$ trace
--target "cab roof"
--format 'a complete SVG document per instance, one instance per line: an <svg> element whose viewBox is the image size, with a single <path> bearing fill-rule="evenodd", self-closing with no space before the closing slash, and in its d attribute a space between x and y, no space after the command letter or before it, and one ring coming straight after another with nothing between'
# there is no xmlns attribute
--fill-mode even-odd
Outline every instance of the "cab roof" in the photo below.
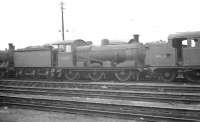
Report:
<svg viewBox="0 0 200 122"><path fill-rule="evenodd" d="M80 46L87 45L87 41L86 43L85 41L81 39L78 39L74 40L69 40L59 41L51 44L54 45L75 45Z"/></svg>
<svg viewBox="0 0 200 122"><path fill-rule="evenodd" d="M200 31L195 31L191 32L180 32L175 34L171 34L168 36L168 40L179 39L179 38L184 39L189 39L200 38Z"/></svg>
<svg viewBox="0 0 200 122"><path fill-rule="evenodd" d="M65 40L63 41L58 41L51 44L53 45L68 45L72 44L74 40Z"/></svg>

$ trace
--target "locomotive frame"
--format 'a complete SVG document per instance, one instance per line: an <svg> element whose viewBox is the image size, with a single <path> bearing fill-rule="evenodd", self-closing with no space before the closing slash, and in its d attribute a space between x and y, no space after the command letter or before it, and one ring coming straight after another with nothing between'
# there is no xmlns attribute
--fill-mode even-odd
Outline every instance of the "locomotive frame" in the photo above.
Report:
<svg viewBox="0 0 200 122"><path fill-rule="evenodd" d="M185 78L190 81L200 81L200 32L186 32L180 33L172 34L168 36L168 43L165 44L147 45L140 44L138 35L129 41L131 43L124 44L112 45L107 42L106 44L99 47L95 47L90 45L86 42L82 40L76 40L72 41L53 43L59 47L57 48L47 47L33 48L29 48L18 50L14 50L12 45L9 52L9 65L6 72L4 70L0 70L1 74L1 77L9 77L22 78L26 77L34 79L39 79L43 78L52 79L64 79L68 80L89 79L93 81L108 80L113 80L113 78L123 82L125 81L132 80L150 79L154 78L162 80L167 82L174 81L178 75L182 75ZM80 55L84 56L85 58L80 59ZM122 61L123 66L118 62ZM183 44L183 41L186 41L186 44ZM191 41L194 41L193 47ZM106 50L108 54L105 54L105 50ZM127 50L129 50L129 54L127 54ZM67 47L70 47L68 51ZM137 60L141 58L143 60ZM107 63L108 65L103 65Z"/></svg>

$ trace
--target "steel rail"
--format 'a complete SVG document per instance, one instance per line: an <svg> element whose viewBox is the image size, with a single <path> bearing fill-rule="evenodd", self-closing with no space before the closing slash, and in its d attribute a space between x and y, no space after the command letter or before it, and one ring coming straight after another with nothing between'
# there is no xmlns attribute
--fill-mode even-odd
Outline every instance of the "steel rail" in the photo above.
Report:
<svg viewBox="0 0 200 122"><path fill-rule="evenodd" d="M41 82L35 81L36 82L22 81L0 81L0 85L3 86L11 85L20 86L28 86L53 87L62 88L66 87L73 88L88 88L101 89L105 89L122 90L134 90L142 91L140 90L151 91L157 91L173 92L177 92L186 93L186 92L190 93L195 93L199 92L200 94L200 86L196 85L181 85L165 84L163 85L159 84L159 85L154 83L154 84L134 84L135 83L130 84L120 83L121 84L111 83L70 83L64 82L66 83L60 82L45 82L39 81Z"/></svg>
<svg viewBox="0 0 200 122"><path fill-rule="evenodd" d="M70 96L87 97L91 97L108 98L112 99L131 100L150 101L155 101L171 103L200 103L200 96L197 92L197 94L187 93L183 93L179 94L175 93L157 92L148 92L128 91L112 90L108 90L88 89L72 89L68 88L62 89L54 88L50 88L30 87L14 87L8 86L4 87L0 86L0 92L6 93L25 94L43 95L60 96Z"/></svg>
<svg viewBox="0 0 200 122"><path fill-rule="evenodd" d="M50 100L42 99L35 99L31 98L29 99L25 98L7 97L3 97L1 96L2 99L0 101L2 104L0 105L12 105L23 106L36 107L40 109L46 108L52 111L56 109L60 110L59 109L73 113L73 111L80 112L86 112L95 113L102 113L106 116L115 115L123 117L128 117L129 119L140 118L146 119L149 120L157 120L177 121L189 122L192 121L199 121L199 111L198 111L176 110L163 108L156 108L148 107L150 108L145 107L117 105L110 104L90 103L81 102L67 101Z"/></svg>
<svg viewBox="0 0 200 122"><path fill-rule="evenodd" d="M71 84L69 83L78 84L99 84L97 85L104 84L109 84L124 85L133 85L131 84L138 85L146 85L150 86L155 83L158 86L164 86L169 85L167 86L172 86L177 87L175 86L180 86L184 87L184 86L188 87L186 86L200 87L200 84L188 84L184 83L170 82L167 83L167 82L158 83L153 81L151 82L147 81L143 83L143 81L133 82L134 81L130 82L122 82L108 81L94 82L82 80L76 81L63 81L59 80L55 81L46 79L47 80L30 80L14 79L0 79L0 82L30 82L28 83L32 82L36 83L37 82L41 83L40 82L44 83L48 82L46 83L67 83Z"/></svg>

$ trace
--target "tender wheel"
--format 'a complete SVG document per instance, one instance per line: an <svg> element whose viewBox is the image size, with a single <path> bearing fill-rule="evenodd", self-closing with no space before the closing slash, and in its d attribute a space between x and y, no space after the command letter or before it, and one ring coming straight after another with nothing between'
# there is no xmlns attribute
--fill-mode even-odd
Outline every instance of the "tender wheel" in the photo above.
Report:
<svg viewBox="0 0 200 122"><path fill-rule="evenodd" d="M97 71L93 71L88 73L88 78L89 76L90 80L94 81L98 81L102 79L103 79L103 78L105 74L102 72Z"/></svg>
<svg viewBox="0 0 200 122"><path fill-rule="evenodd" d="M184 76L188 81L194 82L198 82L196 81L200 82L200 71L188 71L190 72L186 72L185 71Z"/></svg>
<svg viewBox="0 0 200 122"><path fill-rule="evenodd" d="M167 71L162 71L160 76L162 81L169 82L174 81L177 75L178 74L174 71L168 70L169 71L165 70Z"/></svg>
<svg viewBox="0 0 200 122"><path fill-rule="evenodd" d="M116 71L114 75L115 75L115 76L118 80L123 82L126 81L130 80L130 79L132 75L131 71L127 70L119 70L121 71Z"/></svg>
<svg viewBox="0 0 200 122"><path fill-rule="evenodd" d="M64 77L68 80L75 80L79 79L80 76L79 72L74 71L70 70L66 71L65 70Z"/></svg>

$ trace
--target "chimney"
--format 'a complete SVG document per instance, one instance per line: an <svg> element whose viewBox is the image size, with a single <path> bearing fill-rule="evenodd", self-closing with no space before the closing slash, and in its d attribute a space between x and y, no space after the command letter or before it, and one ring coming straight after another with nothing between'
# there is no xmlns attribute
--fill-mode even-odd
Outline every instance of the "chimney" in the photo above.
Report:
<svg viewBox="0 0 200 122"><path fill-rule="evenodd" d="M13 50L11 51L15 50L15 46L11 43L9 43L9 50Z"/></svg>
<svg viewBox="0 0 200 122"><path fill-rule="evenodd" d="M134 36L134 38L135 42L139 42L139 34L132 35Z"/></svg>
<svg viewBox="0 0 200 122"><path fill-rule="evenodd" d="M109 45L109 40L107 39L102 39L101 42L101 46L108 45Z"/></svg>

